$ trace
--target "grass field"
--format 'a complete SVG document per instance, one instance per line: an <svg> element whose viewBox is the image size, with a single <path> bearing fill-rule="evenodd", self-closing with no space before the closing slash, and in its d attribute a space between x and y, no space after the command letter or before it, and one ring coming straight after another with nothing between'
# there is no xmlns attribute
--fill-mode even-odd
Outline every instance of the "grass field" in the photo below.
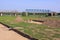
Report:
<svg viewBox="0 0 60 40"><path fill-rule="evenodd" d="M41 24L40 25L38 24L29 23L25 22L21 22L15 23L14 21L16 18L16 16L0 16L0 22L1 22L10 26L13 28L18 27L18 30L31 36L32 37L36 38L40 40L59 40L60 38L60 28L56 27L48 27L47 25ZM29 17L25 16L21 16L21 18L25 19L23 20L34 19L40 19L38 18L43 19L49 19L56 20L60 20L60 17L46 17L34 16L27 16Z"/></svg>

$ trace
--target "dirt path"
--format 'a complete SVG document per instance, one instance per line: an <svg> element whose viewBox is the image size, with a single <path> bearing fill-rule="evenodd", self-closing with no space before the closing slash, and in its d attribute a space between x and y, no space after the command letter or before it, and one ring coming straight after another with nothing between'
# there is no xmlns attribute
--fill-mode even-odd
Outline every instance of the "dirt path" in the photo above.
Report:
<svg viewBox="0 0 60 40"><path fill-rule="evenodd" d="M43 24L41 22L29 21L28 23L40 24Z"/></svg>
<svg viewBox="0 0 60 40"><path fill-rule="evenodd" d="M0 26L0 40L30 40L22 36L11 30L10 32L7 27L4 27L1 23Z"/></svg>

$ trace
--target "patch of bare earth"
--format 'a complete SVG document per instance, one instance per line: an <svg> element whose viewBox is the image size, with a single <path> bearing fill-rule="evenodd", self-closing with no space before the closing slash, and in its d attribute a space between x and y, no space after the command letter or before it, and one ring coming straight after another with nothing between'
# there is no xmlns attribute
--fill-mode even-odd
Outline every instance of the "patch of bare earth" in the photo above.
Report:
<svg viewBox="0 0 60 40"><path fill-rule="evenodd" d="M52 40L60 40L60 38L55 38Z"/></svg>
<svg viewBox="0 0 60 40"><path fill-rule="evenodd" d="M0 25L0 40L30 40L22 36L11 30L10 32L9 29L1 24Z"/></svg>
<svg viewBox="0 0 60 40"><path fill-rule="evenodd" d="M37 22L30 20L28 20L28 23L40 24L43 24L41 22Z"/></svg>
<svg viewBox="0 0 60 40"><path fill-rule="evenodd" d="M44 24L45 24L52 27L60 27L60 20L56 20L50 19L40 19L44 21L43 25Z"/></svg>
<svg viewBox="0 0 60 40"><path fill-rule="evenodd" d="M12 24L21 22L25 21L19 16L18 16L11 22L10 23Z"/></svg>

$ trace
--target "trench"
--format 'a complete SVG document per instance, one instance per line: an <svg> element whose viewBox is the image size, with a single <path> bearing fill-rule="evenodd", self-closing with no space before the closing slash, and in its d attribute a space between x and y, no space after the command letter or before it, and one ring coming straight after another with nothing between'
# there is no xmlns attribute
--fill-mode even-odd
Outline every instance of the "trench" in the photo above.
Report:
<svg viewBox="0 0 60 40"><path fill-rule="evenodd" d="M40 20L31 20L37 22L44 23L44 21Z"/></svg>

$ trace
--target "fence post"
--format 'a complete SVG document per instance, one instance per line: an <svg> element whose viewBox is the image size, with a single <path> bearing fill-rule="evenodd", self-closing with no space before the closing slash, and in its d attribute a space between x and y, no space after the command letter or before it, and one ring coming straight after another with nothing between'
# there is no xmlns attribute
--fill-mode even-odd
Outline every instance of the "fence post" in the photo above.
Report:
<svg viewBox="0 0 60 40"><path fill-rule="evenodd" d="M3 15L1 12L1 17Z"/></svg>
<svg viewBox="0 0 60 40"><path fill-rule="evenodd" d="M26 16L28 16L28 12L26 12Z"/></svg>

